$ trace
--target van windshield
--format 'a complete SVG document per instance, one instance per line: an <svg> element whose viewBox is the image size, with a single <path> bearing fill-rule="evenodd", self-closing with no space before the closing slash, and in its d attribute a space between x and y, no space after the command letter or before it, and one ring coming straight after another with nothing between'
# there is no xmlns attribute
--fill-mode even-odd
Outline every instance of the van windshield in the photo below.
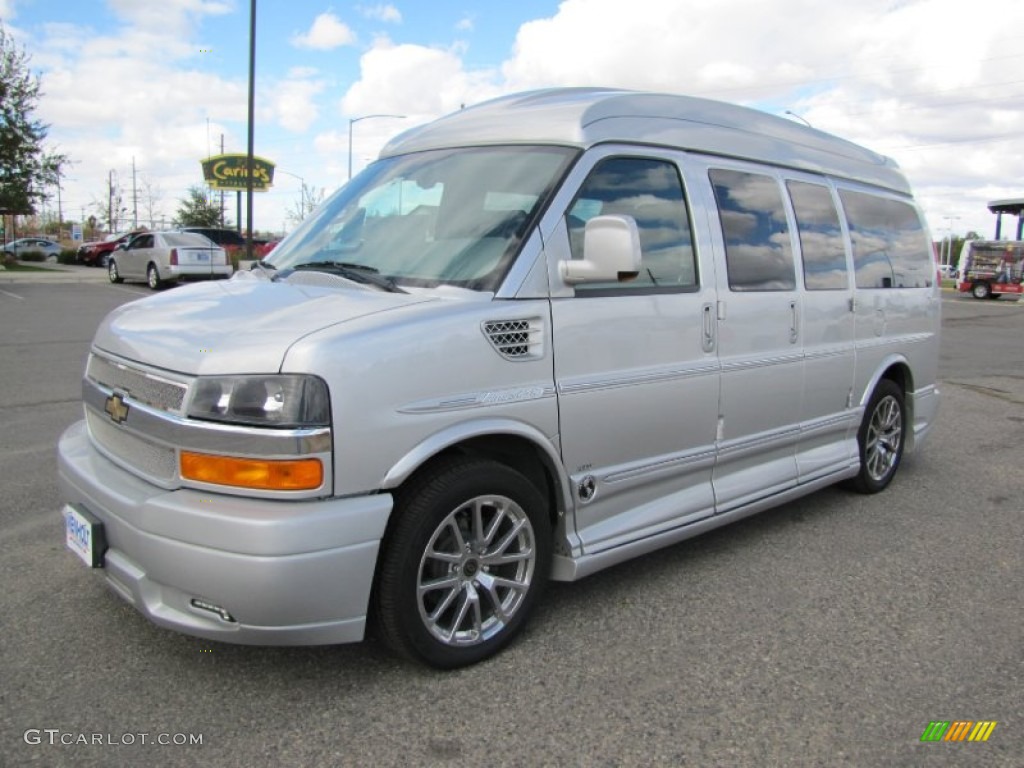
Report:
<svg viewBox="0 0 1024 768"><path fill-rule="evenodd" d="M295 269L310 270L322 262L327 272L331 263L379 275L399 286L433 287L444 283L479 291L495 291L515 258L520 246L547 199L576 154L576 150L560 147L516 146L436 150L383 159L371 165L332 196L265 260L284 278Z"/></svg>

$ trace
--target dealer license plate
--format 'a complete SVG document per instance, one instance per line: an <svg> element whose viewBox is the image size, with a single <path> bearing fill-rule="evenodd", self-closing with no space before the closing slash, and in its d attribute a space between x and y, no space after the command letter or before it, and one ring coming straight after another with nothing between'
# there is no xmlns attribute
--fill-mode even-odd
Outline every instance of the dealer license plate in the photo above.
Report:
<svg viewBox="0 0 1024 768"><path fill-rule="evenodd" d="M80 558L88 567L102 567L106 544L104 527L102 522L81 508L66 504L62 510L65 523L65 545Z"/></svg>

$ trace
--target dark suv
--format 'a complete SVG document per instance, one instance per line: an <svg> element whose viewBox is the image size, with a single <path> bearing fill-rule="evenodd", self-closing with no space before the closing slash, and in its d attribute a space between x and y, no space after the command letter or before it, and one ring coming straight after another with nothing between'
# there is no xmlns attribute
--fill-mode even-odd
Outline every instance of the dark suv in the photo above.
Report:
<svg viewBox="0 0 1024 768"><path fill-rule="evenodd" d="M232 247L245 247L245 237L235 230L226 228L206 227L191 227L182 227L180 231L197 233L205 236L217 244L225 248Z"/></svg>

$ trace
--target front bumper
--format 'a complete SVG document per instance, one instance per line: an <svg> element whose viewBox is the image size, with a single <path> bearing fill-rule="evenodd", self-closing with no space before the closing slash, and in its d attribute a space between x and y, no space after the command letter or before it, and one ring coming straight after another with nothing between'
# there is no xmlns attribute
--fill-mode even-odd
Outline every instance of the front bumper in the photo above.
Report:
<svg viewBox="0 0 1024 768"><path fill-rule="evenodd" d="M145 482L112 463L92 446L84 422L75 423L61 436L58 448L58 476L63 501L84 509L103 522L108 546L103 568L109 586L156 624L185 633L226 642L267 645L303 645L354 642L363 639L368 603L379 546L392 506L392 496L383 494L340 499L293 501L251 499L183 489L167 491ZM230 619L194 605L193 601L224 608Z"/></svg>

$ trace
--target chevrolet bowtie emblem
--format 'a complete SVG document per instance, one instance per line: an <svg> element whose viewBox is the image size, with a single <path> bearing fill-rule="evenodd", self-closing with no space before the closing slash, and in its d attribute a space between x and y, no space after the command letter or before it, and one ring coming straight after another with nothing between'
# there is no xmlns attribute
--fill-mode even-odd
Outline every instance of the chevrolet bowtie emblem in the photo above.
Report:
<svg viewBox="0 0 1024 768"><path fill-rule="evenodd" d="M129 407L124 401L122 395L115 393L105 401L105 411L115 423L119 424L125 421L129 412Z"/></svg>

